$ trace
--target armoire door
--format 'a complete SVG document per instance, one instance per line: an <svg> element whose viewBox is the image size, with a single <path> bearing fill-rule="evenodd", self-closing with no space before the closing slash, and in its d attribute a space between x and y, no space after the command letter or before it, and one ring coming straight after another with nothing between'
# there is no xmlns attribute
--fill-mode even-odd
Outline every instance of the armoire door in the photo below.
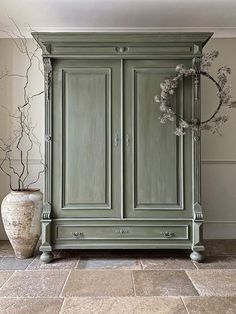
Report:
<svg viewBox="0 0 236 314"><path fill-rule="evenodd" d="M120 101L121 97L120 90L120 60L59 60L55 59L53 69L53 165L52 177L53 195L53 207L55 217L81 217L85 218L94 217L120 217L121 188L120 173L121 152L120 137Z"/></svg>
<svg viewBox="0 0 236 314"><path fill-rule="evenodd" d="M160 114L159 105L154 101L154 96L160 93L160 84L164 79L176 75L175 68L177 64L183 63L187 66L191 65L191 60L126 60L124 63L124 84L125 88L124 93L124 132L125 136L124 155L124 216L128 218L136 217L145 218L154 218L191 217L192 213L192 168L191 164L192 156L192 144L191 131L183 137L178 137L174 135L176 124L170 122L163 126L158 119ZM191 78L180 83L173 100L173 104L177 109L179 113L184 111L186 116L191 117L192 101L191 87L192 81Z"/></svg>

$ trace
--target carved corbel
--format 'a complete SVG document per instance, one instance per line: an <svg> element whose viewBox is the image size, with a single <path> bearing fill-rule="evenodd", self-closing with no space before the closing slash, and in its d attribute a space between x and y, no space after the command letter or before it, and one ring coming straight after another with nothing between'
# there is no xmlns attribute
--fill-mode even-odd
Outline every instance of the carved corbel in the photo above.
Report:
<svg viewBox="0 0 236 314"><path fill-rule="evenodd" d="M44 196L43 219L50 219L51 213L51 185L52 178L51 180L52 162L52 140L51 142L52 136L52 101L51 97L52 91L52 70L51 59L48 57L44 57L43 60L44 65L45 87L45 162L46 166L45 170L44 191Z"/></svg>
<svg viewBox="0 0 236 314"><path fill-rule="evenodd" d="M203 214L202 207L199 203L195 203L194 206L194 210L193 208L194 214L194 221L203 221Z"/></svg>
<svg viewBox="0 0 236 314"><path fill-rule="evenodd" d="M50 219L51 215L51 204L47 203L45 203L43 207L43 210L42 219L48 219L46 220Z"/></svg>
<svg viewBox="0 0 236 314"><path fill-rule="evenodd" d="M203 227L203 216L202 207L199 203L195 203L194 205L193 212L193 242L192 249L195 251L204 251L205 248L204 247L201 242L202 241Z"/></svg>
<svg viewBox="0 0 236 314"><path fill-rule="evenodd" d="M45 166L44 187L44 203L41 224L42 222L42 243L40 249L43 253L41 256L41 260L46 263L51 261L53 257L51 251L52 251L51 242L51 209L52 211L51 203L52 173L51 175L52 167L52 140L51 142L52 134L52 101L51 97L52 91L52 70L51 59L48 57L43 57L44 68L45 90L45 160L46 168Z"/></svg>

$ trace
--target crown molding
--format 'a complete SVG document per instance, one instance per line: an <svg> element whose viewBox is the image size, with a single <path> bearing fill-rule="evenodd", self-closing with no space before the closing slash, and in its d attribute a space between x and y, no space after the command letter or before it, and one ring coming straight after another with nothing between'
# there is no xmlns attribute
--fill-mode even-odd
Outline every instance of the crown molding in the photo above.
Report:
<svg viewBox="0 0 236 314"><path fill-rule="evenodd" d="M33 27L34 32L93 32L125 32L123 33L130 32L172 32L214 32L213 38L236 38L236 27L176 27L178 28L172 27L114 27ZM32 30L26 27L22 27L21 30L24 36L31 39L31 34ZM9 38L6 32L8 32L10 28L2 28L0 31L0 38Z"/></svg>

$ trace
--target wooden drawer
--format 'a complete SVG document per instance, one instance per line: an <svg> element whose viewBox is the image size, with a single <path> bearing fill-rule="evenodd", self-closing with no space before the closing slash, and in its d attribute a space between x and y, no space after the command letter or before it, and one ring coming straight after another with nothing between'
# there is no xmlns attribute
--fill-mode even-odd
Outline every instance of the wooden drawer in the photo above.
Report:
<svg viewBox="0 0 236 314"><path fill-rule="evenodd" d="M183 240L189 240L189 225L174 225L152 226L135 226L131 225L123 226L125 225L109 226L106 225L102 226L95 226L91 225L89 226L67 225L57 225L55 229L56 233L56 240L70 240L74 239L85 240L104 240L125 239L134 240L138 239L153 240L170 240L174 239Z"/></svg>

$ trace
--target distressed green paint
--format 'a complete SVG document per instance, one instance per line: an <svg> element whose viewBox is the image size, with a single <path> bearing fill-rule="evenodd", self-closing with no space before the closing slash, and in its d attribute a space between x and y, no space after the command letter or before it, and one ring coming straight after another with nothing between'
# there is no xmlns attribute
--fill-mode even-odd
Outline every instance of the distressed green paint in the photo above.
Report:
<svg viewBox="0 0 236 314"><path fill-rule="evenodd" d="M111 76L110 69L82 68L74 69L63 69L64 87L62 94L63 100L63 123L62 127L63 137L63 164L64 172L62 180L63 186L63 208L69 208L70 206L81 207L96 206L111 207L111 140L111 88L110 84Z"/></svg>
<svg viewBox="0 0 236 314"><path fill-rule="evenodd" d="M137 69L133 68L133 83L134 87L133 96L133 105L132 120L126 124L131 124L133 119L133 148L134 160L132 161L134 165L134 208L138 209L148 207L153 208L153 206L157 207L162 204L171 206L172 204L178 206L179 204L178 198L181 198L182 189L178 182L179 174L183 175L181 167L182 162L179 158L181 147L180 143L183 138L177 138L172 136L175 128L174 124L168 124L165 129L156 119L159 109L152 95L157 92L157 88L165 77L170 76L174 74L173 70L161 72L161 69L145 68L145 61L142 61ZM180 100L178 105L182 106ZM178 192L180 192L180 197L178 197Z"/></svg>
<svg viewBox="0 0 236 314"><path fill-rule="evenodd" d="M133 50L132 56L138 53L134 50L140 47L145 50L143 47L147 47L146 52L147 50L149 56L151 56L149 47L158 47L163 57L169 54L178 55L177 51L181 53L181 49L176 49L176 47L182 47L182 51L181 55L187 55L196 54L200 55L202 46L207 42L212 35L212 33L203 33L199 32L191 33L128 33L61 33L37 33L35 32L31 34L39 43L43 50L44 54L51 55L56 57L69 54L74 56L79 55L77 48L83 47L82 55L88 56L90 52L93 56L95 52L99 55L102 49L107 48L102 51L103 55L118 55L118 59L120 54L125 55L129 54L130 49ZM152 51L153 55L157 55L155 51ZM86 50L87 47L90 47L90 50ZM142 52L145 56L145 51Z"/></svg>
<svg viewBox="0 0 236 314"><path fill-rule="evenodd" d="M120 62L116 60L94 60L90 61L70 60L57 60L54 66L53 78L54 82L53 95L54 108L53 112L54 156L61 156L61 158L55 158L53 164L53 193L54 215L58 217L120 217L120 209L121 195L120 189L121 183L120 162L120 152L121 148L120 141L120 69ZM116 146L115 140L119 141Z"/></svg>
<svg viewBox="0 0 236 314"><path fill-rule="evenodd" d="M53 237L55 240L55 245L59 244L67 247L70 245L84 247L88 244L88 247L97 245L100 248L102 244L105 247L121 247L122 244L130 248L133 244L133 248L143 247L158 247L159 244L162 247L182 248L191 247L192 231L191 227L192 223L191 220L177 220L173 221L167 220L125 220L99 220L59 219L55 219L55 223L53 226Z"/></svg>
<svg viewBox="0 0 236 314"><path fill-rule="evenodd" d="M45 251L51 251L52 249L51 245L52 241L51 230L51 224L52 220L50 219L44 219L42 222L42 234L41 249L43 249Z"/></svg>
<svg viewBox="0 0 236 314"><path fill-rule="evenodd" d="M125 75L127 79L125 97L125 133L130 134L133 144L125 147L125 175L127 184L126 193L126 208L127 216L131 216L136 215L140 217L147 217L151 209L151 217L159 216L159 213L155 214L154 210L162 209L179 208L178 194L182 194L182 187L178 189L177 174L181 164L179 157L178 146L181 150L181 145L178 145L181 139L173 136L174 126L169 124L165 129L158 121L159 109L155 102L153 95L158 92L160 82L174 73L173 68L167 68L167 65L160 61L127 61L125 64Z"/></svg>
<svg viewBox="0 0 236 314"><path fill-rule="evenodd" d="M125 227L117 225L116 227L102 226L100 227L88 226L84 226L86 227L70 225L72 226L57 226L57 239L60 240L74 240L72 239L83 241L96 239L97 240L101 239L110 240L116 239L121 240L123 235L123 239L136 240L148 239L153 240L169 239L173 238L183 240L188 240L188 226L162 226L153 228L152 226L129 226L127 223Z"/></svg>
<svg viewBox="0 0 236 314"><path fill-rule="evenodd" d="M183 63L188 67L200 57L202 48L212 34L207 33L40 33L33 33L34 37L42 47L45 60L46 112L46 161L47 165L45 203L42 223L43 229L42 261L49 262L53 256L49 252L54 249L77 248L165 248L193 249L191 258L196 261L202 261L202 218L200 188L200 142L195 142L194 137L200 135L188 133L182 138L177 138L173 135L174 124L163 126L158 122L159 110L153 99L158 92L160 82L174 73L176 64ZM187 77L179 86L174 103L187 119L198 118L200 114L200 99L193 93L199 83ZM52 94L51 91L51 63L52 65Z"/></svg>
<svg viewBox="0 0 236 314"><path fill-rule="evenodd" d="M126 79L125 94L125 133L130 135L132 139L131 145L125 147L125 181L126 185L125 192L125 207L126 217L165 218L170 218L177 217L188 218L192 217L192 209L193 205L192 194L192 141L191 134L187 134L184 138L174 136L175 125L171 123L164 126L160 124L158 119L159 115L159 109L157 104L155 103L153 95L160 93L160 82L166 78L174 75L176 66L178 60L169 61L163 60L139 60L131 61L125 61L125 75ZM179 112L184 112L185 116L192 116L191 106L192 100L191 78L187 78L181 83L178 89L175 102ZM189 67L190 62L185 61L184 64Z"/></svg>

